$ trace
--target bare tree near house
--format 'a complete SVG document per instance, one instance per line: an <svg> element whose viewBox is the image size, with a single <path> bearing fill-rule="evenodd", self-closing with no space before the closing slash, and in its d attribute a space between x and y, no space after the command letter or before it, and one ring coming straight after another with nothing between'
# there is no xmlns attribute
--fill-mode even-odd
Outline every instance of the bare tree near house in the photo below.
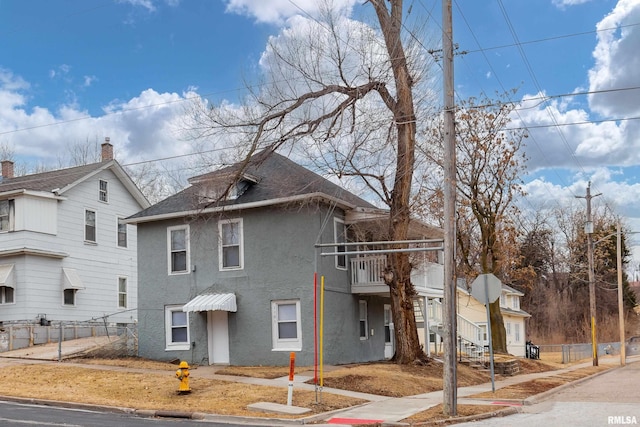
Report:
<svg viewBox="0 0 640 427"><path fill-rule="evenodd" d="M191 129L193 135L237 144L244 149L244 165L248 163L250 156L260 150L285 148L303 150L315 159L321 159L326 169L340 177L359 177L369 194L376 195L390 210L387 235L393 241L407 240L410 223L417 122L415 89L418 84L424 84L425 60L428 56L416 38L403 38L405 27L402 0L371 0L367 3L374 9L378 29L341 17L327 8L319 21L303 19L285 33L271 39L261 64L269 70L263 83L251 92L243 107L195 105L191 115L193 122ZM410 280L411 266L407 252L390 254L384 279L391 289L391 304L396 346L395 361L402 365L425 358L418 339L413 307L414 288ZM428 89L420 94L419 99L426 99L429 93Z"/></svg>
<svg viewBox="0 0 640 427"><path fill-rule="evenodd" d="M526 134L523 130L506 130L514 104L506 101L506 94L497 100L471 98L460 102L456 110L457 182L457 194L458 200L456 224L456 249L458 277L473 278L479 274L492 273L504 281L509 278L510 267L519 255L516 244L520 227L514 221L519 213L514 198L521 194L520 177L525 167L525 159L520 150ZM490 304L491 330L494 352L507 353L506 333L499 300ZM424 153L436 164L442 164L441 150L428 150L435 144L443 140L441 126L434 126L431 133L426 136L429 143Z"/></svg>

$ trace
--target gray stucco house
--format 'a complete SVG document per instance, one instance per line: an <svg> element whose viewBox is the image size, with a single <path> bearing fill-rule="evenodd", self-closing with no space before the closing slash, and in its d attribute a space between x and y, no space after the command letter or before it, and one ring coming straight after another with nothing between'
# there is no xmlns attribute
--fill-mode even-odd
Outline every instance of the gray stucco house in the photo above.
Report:
<svg viewBox="0 0 640 427"><path fill-rule="evenodd" d="M162 360L182 359L194 364L288 365L290 352L296 352L296 365L313 366L317 346L319 292L314 296L314 273L324 276L323 357L325 363L334 364L382 360L393 355L389 290L380 277L385 255L341 255L321 256L318 244L382 239L388 213L275 152L264 151L253 156L243 173L238 174L239 164L190 179L190 187L128 218L127 222L138 226L138 273L139 356ZM414 281L419 295L427 295L429 278L441 281L441 264L426 262ZM411 232L416 238L441 237L440 230L416 223ZM437 267L435 277L431 267Z"/></svg>

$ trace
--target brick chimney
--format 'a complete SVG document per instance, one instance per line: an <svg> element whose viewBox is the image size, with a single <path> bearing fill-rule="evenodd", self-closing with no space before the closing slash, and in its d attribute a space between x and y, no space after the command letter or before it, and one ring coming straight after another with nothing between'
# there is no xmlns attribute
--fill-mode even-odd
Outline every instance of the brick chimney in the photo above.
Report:
<svg viewBox="0 0 640 427"><path fill-rule="evenodd" d="M5 179L13 178L14 176L14 162L10 160L4 160L0 162L1 166L2 178Z"/></svg>
<svg viewBox="0 0 640 427"><path fill-rule="evenodd" d="M109 137L105 137L105 141L101 146L101 158L103 162L113 160L113 146L110 142L110 138ZM4 171L4 165L3 167L3 173Z"/></svg>

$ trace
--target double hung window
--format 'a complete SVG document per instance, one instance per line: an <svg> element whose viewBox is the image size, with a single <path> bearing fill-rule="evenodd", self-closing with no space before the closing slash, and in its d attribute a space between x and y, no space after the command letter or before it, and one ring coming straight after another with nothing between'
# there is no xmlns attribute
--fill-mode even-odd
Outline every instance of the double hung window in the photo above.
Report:
<svg viewBox="0 0 640 427"><path fill-rule="evenodd" d="M243 269L243 223L242 219L232 219L230 220L223 220L219 222L219 255L220 253L219 266L220 270Z"/></svg>
<svg viewBox="0 0 640 427"><path fill-rule="evenodd" d="M334 218L334 241L339 244L342 243L346 243L346 227L344 221L338 218ZM335 265L337 269L347 269L347 260L345 255L337 255L335 259ZM343 245L335 246L336 252L345 252L347 247Z"/></svg>
<svg viewBox="0 0 640 427"><path fill-rule="evenodd" d="M121 308L126 309L127 307L127 278L123 277L119 277L118 280L118 308Z"/></svg>
<svg viewBox="0 0 640 427"><path fill-rule="evenodd" d="M368 339L368 322L367 305L367 301L363 300L359 300L359 336L362 341Z"/></svg>
<svg viewBox="0 0 640 427"><path fill-rule="evenodd" d="M128 246L127 237L127 225L122 218L118 218L117 229L117 243L118 247L126 248Z"/></svg>
<svg viewBox="0 0 640 427"><path fill-rule="evenodd" d="M85 209L85 241L87 242L96 243L96 211Z"/></svg>
<svg viewBox="0 0 640 427"><path fill-rule="evenodd" d="M165 306L165 319L166 341L166 350L187 350L190 348L189 327L189 318L188 313L182 311L182 305Z"/></svg>
<svg viewBox="0 0 640 427"><path fill-rule="evenodd" d="M181 274L189 272L189 258L190 254L189 243L189 227L187 225L183 226L169 227L167 231L168 235L168 258L169 274Z"/></svg>
<svg viewBox="0 0 640 427"><path fill-rule="evenodd" d="M272 330L273 350L287 351L300 351L302 348L302 343L300 318L300 304L299 300L284 300L282 301L272 301Z"/></svg>
<svg viewBox="0 0 640 427"><path fill-rule="evenodd" d="M105 180L99 180L99 201L107 203L108 201L108 182Z"/></svg>
<svg viewBox="0 0 640 427"><path fill-rule="evenodd" d="M13 200L0 200L0 232L12 231L13 213Z"/></svg>
<svg viewBox="0 0 640 427"><path fill-rule="evenodd" d="M9 304L14 303L14 290L12 287L6 286L0 286L0 304Z"/></svg>

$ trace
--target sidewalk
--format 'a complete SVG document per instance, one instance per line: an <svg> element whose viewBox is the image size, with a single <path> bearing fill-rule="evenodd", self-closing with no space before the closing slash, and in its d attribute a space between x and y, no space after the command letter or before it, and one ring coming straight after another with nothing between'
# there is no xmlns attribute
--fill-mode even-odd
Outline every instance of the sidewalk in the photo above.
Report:
<svg viewBox="0 0 640 427"><path fill-rule="evenodd" d="M386 426L403 425L400 421L415 414L442 403L444 398L443 390L429 393L401 398L387 398L353 408L342 411L333 418L327 420L331 423L335 419L347 424L351 423L355 424L365 420L374 421ZM488 399L478 399L466 398L469 396L493 390L490 382L483 384L465 387L458 387L457 392L457 404L511 406L515 409L505 410L514 413L523 405L531 404L539 399L539 395L520 401ZM537 373L517 375L495 380L495 390L511 385L526 382L531 380L559 375L563 373L586 367L592 366L592 361L557 370ZM599 363L609 365L619 365L619 358L617 357L601 358ZM544 393L545 397L554 392L565 387L561 386ZM627 358L627 363L640 360L639 358ZM339 390L331 389L331 393L340 394ZM576 384L575 381L566 385Z"/></svg>
<svg viewBox="0 0 640 427"><path fill-rule="evenodd" d="M208 421L227 422L245 422L255 425L281 426L325 422L333 426L341 425L346 426L356 424L378 423L387 426L404 425L401 420L442 403L444 398L442 390L403 398L396 398L323 387L322 392L359 398L370 402L359 406L299 419L266 419L258 417L229 417L212 414L192 413L190 417ZM54 343L21 350L0 353L0 366L13 365L23 363L50 363L58 360L58 345ZM467 387L458 387L457 392L457 404L474 404L508 406L507 413L516 413L521 406L543 398L563 387L559 387L549 392L521 401L498 401L468 398L468 396L491 390L491 382ZM264 385L288 388L288 378L264 379L216 374L222 367L212 366L199 366L196 372L199 377L242 383L249 385ZM495 389L540 378L549 377L592 365L590 361L559 370L503 377L495 381ZM62 352L63 358L88 350L108 341L105 336L64 342ZM295 390L316 390L315 385L304 382L312 378L304 373L295 377L294 386ZM161 372L148 369L138 369L101 365L102 369L118 371L137 372ZM619 357L604 357L600 359L601 364L619 365ZM151 416L160 415L160 411L135 411L142 416ZM283 405L276 405L275 411L280 410L285 413L296 408ZM627 363L638 361L640 357L627 357Z"/></svg>

